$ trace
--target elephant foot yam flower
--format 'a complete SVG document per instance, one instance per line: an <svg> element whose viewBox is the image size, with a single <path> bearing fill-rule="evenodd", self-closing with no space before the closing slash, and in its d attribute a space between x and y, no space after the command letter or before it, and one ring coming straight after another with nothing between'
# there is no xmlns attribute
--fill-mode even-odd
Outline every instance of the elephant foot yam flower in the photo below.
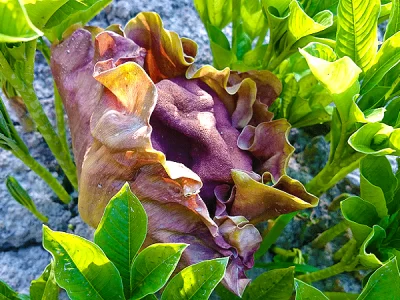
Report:
<svg viewBox="0 0 400 300"><path fill-rule="evenodd" d="M290 212L316 205L318 199L307 193L301 184L285 175L285 168L293 148L287 141L289 126L286 120L273 120L268 107L280 93L281 85L278 79L269 71L255 71L243 73L232 72L228 69L219 71L208 65L195 71L193 64L198 49L195 43L163 28L159 16L154 13L140 13L122 30L116 26L103 30L96 28L79 29L53 48L51 63L52 71L68 114L79 178L79 210L82 218L94 228L98 225L106 204L126 181L143 204L149 219L149 231L145 245L160 242L182 242L191 244L183 254L183 264L192 264L202 260L220 257L231 257L222 283L233 292L240 296L249 282L244 272L255 264L253 254L259 247L261 237L254 224Z"/></svg>

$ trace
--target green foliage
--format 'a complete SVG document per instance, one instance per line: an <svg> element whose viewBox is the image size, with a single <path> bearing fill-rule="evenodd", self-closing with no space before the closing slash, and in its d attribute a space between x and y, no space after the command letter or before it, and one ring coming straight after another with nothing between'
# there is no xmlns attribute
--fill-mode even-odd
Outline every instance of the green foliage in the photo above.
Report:
<svg viewBox="0 0 400 300"><path fill-rule="evenodd" d="M8 176L6 180L6 186L9 192L13 197L16 201L26 208L34 215L40 220L45 223L48 221L48 218L42 214L37 210L36 206L31 198L24 188L23 188L15 178L11 176Z"/></svg>
<svg viewBox="0 0 400 300"><path fill-rule="evenodd" d="M339 57L349 56L364 72L370 68L378 46L377 30L378 19L380 11L380 0L340 0L339 2L337 19L338 23L336 43L336 52Z"/></svg>
<svg viewBox="0 0 400 300"><path fill-rule="evenodd" d="M122 278L124 286L124 292L127 297L132 289L131 282L131 268L133 260L140 249L145 239L147 231L147 216L139 200L130 192L129 185L125 183L120 192L115 195L111 200L104 213L104 215L95 233L94 238L95 243L101 247L104 252L117 268Z"/></svg>
<svg viewBox="0 0 400 300"><path fill-rule="evenodd" d="M37 279L31 282L30 291L30 298L33 300L58 300L59 288L55 280L54 269L54 262L53 262L47 266L41 276Z"/></svg>
<svg viewBox="0 0 400 300"><path fill-rule="evenodd" d="M300 280L296 279L295 280L296 300L321 300L328 299L324 294L317 289L310 285Z"/></svg>
<svg viewBox="0 0 400 300"><path fill-rule="evenodd" d="M223 278L228 261L228 258L218 258L213 260L200 262L185 268L181 272L174 276L166 287L161 298L162 300L177 299L208 299L212 291Z"/></svg>
<svg viewBox="0 0 400 300"><path fill-rule="evenodd" d="M262 274L253 281L246 289L243 295L243 299L266 299L285 300L290 299L292 294L294 281L294 267L290 267L286 269L278 269L269 271Z"/></svg>
<svg viewBox="0 0 400 300"><path fill-rule="evenodd" d="M166 285L165 289L162 295L162 299L207 299L211 292L224 276L228 258L219 258L207 261L203 261L187 267L181 271L167 284L168 280L175 269L187 244L154 244L140 251L147 232L147 216L141 203L129 189L129 185L125 184L108 204L102 219L95 233L95 244L72 234L53 231L46 226L43 227L43 244L46 250L52 254L54 260L45 270L40 278L31 283L31 299L57 299L59 286L66 290L70 299L155 299L154 294Z"/></svg>
<svg viewBox="0 0 400 300"><path fill-rule="evenodd" d="M186 244L154 244L141 251L132 265L131 270L131 299L139 299L144 296L156 292L163 287L175 269L183 252L188 245Z"/></svg>
<svg viewBox="0 0 400 300"><path fill-rule="evenodd" d="M11 0L9 1L4 1L0 2L0 19L2 20L0 24L0 43L9 43L22 42L36 39L43 34L39 29L35 27L31 21L28 16L25 8L21 0Z"/></svg>
<svg viewBox="0 0 400 300"><path fill-rule="evenodd" d="M397 299L400 294L400 276L397 264L396 258L393 258L373 273L370 277L366 285L361 293L357 299L358 300L388 299Z"/></svg>

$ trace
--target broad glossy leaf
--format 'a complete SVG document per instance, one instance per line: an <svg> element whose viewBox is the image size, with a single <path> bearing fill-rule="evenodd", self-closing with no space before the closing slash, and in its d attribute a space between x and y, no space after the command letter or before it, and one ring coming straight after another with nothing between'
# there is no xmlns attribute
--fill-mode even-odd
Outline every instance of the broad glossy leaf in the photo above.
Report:
<svg viewBox="0 0 400 300"><path fill-rule="evenodd" d="M392 3L392 9L391 9L389 21L387 25L386 30L384 37L384 41L388 39L399 31L400 31L400 0L393 0Z"/></svg>
<svg viewBox="0 0 400 300"><path fill-rule="evenodd" d="M377 224L380 220L378 215L374 206L368 202L365 201L359 197L354 196L346 199L341 202L341 210L344 217L348 223L351 229L356 240L361 244L370 233L372 229L373 225Z"/></svg>
<svg viewBox="0 0 400 300"><path fill-rule="evenodd" d="M195 0L194 3L195 7L198 12L203 23L204 24L210 23L212 25L220 29L224 28L227 24L231 22L232 16L232 0Z"/></svg>
<svg viewBox="0 0 400 300"><path fill-rule="evenodd" d="M55 13L49 18L44 27L43 30L47 38L51 41L60 40L65 30L72 25L76 23L85 24L95 16L106 6L112 1L110 0L69 0L55 11Z"/></svg>
<svg viewBox="0 0 400 300"><path fill-rule="evenodd" d="M294 284L296 292L296 300L329 300L322 292L310 285L300 280L296 279Z"/></svg>
<svg viewBox="0 0 400 300"><path fill-rule="evenodd" d="M223 278L228 261L228 258L219 258L217 259L209 260L198 263L185 268L175 276L174 276L166 287L161 298L163 300L177 300L194 299L192 300L208 299L211 293L217 285Z"/></svg>
<svg viewBox="0 0 400 300"><path fill-rule="evenodd" d="M132 193L127 182L122 188L110 201L105 210L104 214L96 231L94 237L95 243L100 246L106 255L117 268L121 276L124 288L124 292L127 298L132 288L131 283L130 271L134 258L144 242L147 232L147 215L142 205L137 197Z"/></svg>
<svg viewBox="0 0 400 300"><path fill-rule="evenodd" d="M332 95L339 116L332 115L337 119L333 122L331 148L331 153L335 152L340 139L343 138L342 133L344 131L349 132L357 122L366 122L364 115L356 104L354 100L357 96L359 89L358 77L362 70L347 56L332 62L327 61L311 55L303 49L299 49L300 53L305 57L312 73ZM342 128L344 126L347 128Z"/></svg>
<svg viewBox="0 0 400 300"><path fill-rule="evenodd" d="M340 58L347 56L350 58L365 72L369 69L376 54L378 45L377 30L378 20L380 9L380 0L340 0L339 2L337 19L338 25L336 43L336 52Z"/></svg>
<svg viewBox="0 0 400 300"><path fill-rule="evenodd" d="M395 155L400 155L400 129L394 129L393 127L386 125L382 123L368 123L363 126L352 135L350 137L348 143L357 151L366 154L377 155L386 155L390 154Z"/></svg>
<svg viewBox="0 0 400 300"><path fill-rule="evenodd" d="M245 291L242 298L246 300L254 300L258 299L285 300L290 299L293 292L294 278L294 266L286 269L278 269L269 271L262 274L252 281Z"/></svg>
<svg viewBox="0 0 400 300"><path fill-rule="evenodd" d="M264 31L265 31L268 25L267 19L262 10L262 5L260 0L247 0L241 2L240 12L243 25L244 32L249 35L252 40L258 36Z"/></svg>
<svg viewBox="0 0 400 300"><path fill-rule="evenodd" d="M59 288L55 280L54 269L54 262L51 262L45 269L41 276L37 279L32 281L30 287L30 298L33 300L58 300Z"/></svg>
<svg viewBox="0 0 400 300"><path fill-rule="evenodd" d="M392 299L398 299L400 292L400 277L396 258L394 258L381 267L372 274L363 290L360 295L357 299L360 300Z"/></svg>
<svg viewBox="0 0 400 300"><path fill-rule="evenodd" d="M45 249L51 253L55 261L54 271L56 280L59 285L66 290L69 297L74 300L93 299L124 299L123 287L121 278L117 269L98 246L91 242L78 236L66 233L53 231L46 226L43 226L43 245Z"/></svg>
<svg viewBox="0 0 400 300"><path fill-rule="evenodd" d="M134 261L131 270L131 299L140 299L144 296L155 293L158 291L164 286L175 269L183 252L189 244L171 244L163 243L161 244L154 244L142 250Z"/></svg>
<svg viewBox="0 0 400 300"><path fill-rule="evenodd" d="M383 78L386 74L390 70L399 63L400 59L400 32L397 32L383 43L380 49L374 59L370 69L366 73L361 86L361 94L365 94L375 87Z"/></svg>
<svg viewBox="0 0 400 300"><path fill-rule="evenodd" d="M66 3L71 0L22 0L29 17L33 24L38 28L42 30L45 26L47 22L56 11L62 7Z"/></svg>
<svg viewBox="0 0 400 300"><path fill-rule="evenodd" d="M394 98L386 107L386 111L383 118L382 122L395 128L399 128L400 126L400 98Z"/></svg>
<svg viewBox="0 0 400 300"><path fill-rule="evenodd" d="M362 244L360 248L360 253L359 258L362 265L369 268L379 268L382 264L381 260L376 257L381 256L379 252L380 245L386 236L385 230L378 225L374 225L371 232Z"/></svg>
<svg viewBox="0 0 400 300"><path fill-rule="evenodd" d="M262 0L263 7L268 19L268 23L270 30L270 43L274 44L278 42L280 38L284 35L287 30L287 22L289 15L289 5L291 2L291 0Z"/></svg>
<svg viewBox="0 0 400 300"><path fill-rule="evenodd" d="M230 44L224 33L218 28L207 22L206 26L208 34L210 41L210 46L213 56L213 65L218 69L222 69L226 67L232 65L230 64L236 60L235 54L231 51Z"/></svg>
<svg viewBox="0 0 400 300"><path fill-rule="evenodd" d="M8 285L4 282L0 280L0 299L9 300L18 300L18 294Z"/></svg>
<svg viewBox="0 0 400 300"><path fill-rule="evenodd" d="M299 49L300 53L305 57L310 68L315 77L333 94L341 94L349 89L357 82L359 74L363 71L348 57L344 57L332 62L316 57L310 54L304 49Z"/></svg>
<svg viewBox="0 0 400 300"><path fill-rule="evenodd" d="M311 55L329 62L334 62L337 58L337 56L333 49L329 46L322 43L316 42L311 42L303 48L302 49Z"/></svg>
<svg viewBox="0 0 400 300"><path fill-rule="evenodd" d="M360 185L361 195L360 197L374 205L380 218L385 217L388 213L389 205L393 200L394 194L398 183L396 178L392 171L391 164L385 156L373 157L375 156L367 156L361 160L360 165L361 181ZM394 214L394 211L390 212Z"/></svg>
<svg viewBox="0 0 400 300"><path fill-rule="evenodd" d="M247 52L243 57L243 63L250 68L247 69L250 70L260 69L262 65L263 57L264 56L267 49L268 45L261 45Z"/></svg>
<svg viewBox="0 0 400 300"><path fill-rule="evenodd" d="M302 0L298 2L300 2L304 8L305 12L311 17L320 12L324 10L328 10L332 12L335 16L337 12L337 8L339 0Z"/></svg>
<svg viewBox="0 0 400 300"><path fill-rule="evenodd" d="M0 43L13 43L33 40L44 34L38 29L34 26L29 18L27 13L21 1L19 0L9 0L5 1L0 1Z"/></svg>
<svg viewBox="0 0 400 300"><path fill-rule="evenodd" d="M289 6L290 14L288 20L288 30L293 36L296 41L304 37L321 31L329 27L333 24L333 14L327 10L319 12L312 18L305 13L297 1L292 1Z"/></svg>

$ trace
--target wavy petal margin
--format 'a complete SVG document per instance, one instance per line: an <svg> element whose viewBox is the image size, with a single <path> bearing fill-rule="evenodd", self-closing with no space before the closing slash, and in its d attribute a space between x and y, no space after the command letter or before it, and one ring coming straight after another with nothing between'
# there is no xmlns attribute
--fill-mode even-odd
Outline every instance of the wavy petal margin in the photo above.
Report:
<svg viewBox="0 0 400 300"><path fill-rule="evenodd" d="M144 68L155 84L163 79L178 77L184 75L187 69L194 61L197 51L197 44L192 40L185 38L180 38L177 33L170 31L164 29L161 18L158 14L150 12L143 12L138 14L135 18L128 22L124 30L126 37L132 40L141 47L147 50Z"/></svg>
<svg viewBox="0 0 400 300"><path fill-rule="evenodd" d="M243 216L254 224L271 219L283 214L316 206L318 202L318 198L308 193L300 182L284 175L276 183L271 186L267 185L268 182L261 183L255 180L248 174L239 170L232 170L232 176L235 182L236 192L235 197L230 211L231 215ZM267 173L262 177L271 180L271 175Z"/></svg>
<svg viewBox="0 0 400 300"><path fill-rule="evenodd" d="M285 144L288 125L281 120L271 122L272 116L267 109L281 91L280 81L269 71L239 73L226 70L219 71L207 65L195 72L192 66L197 49L196 44L162 28L161 20L156 13L141 13L128 24L124 33L114 26L110 31L78 29L60 44L53 47L52 70L69 118L74 150L79 176L79 208L82 218L90 225L96 227L109 200L127 182L143 204L149 217L149 233L146 243L163 242L184 242L190 244L183 257L185 265L207 259L230 256L230 261L223 283L233 292L241 296L248 281L244 272L254 264L253 255L261 241L260 233L243 216L256 223L281 214L315 205L316 198L306 193L301 184L285 176L283 170L292 149ZM153 113L163 119L163 126L183 130L191 137L201 139L209 134L196 136L196 126L203 126L204 131L217 129L215 137L229 150L233 160L243 160L239 165L232 163L232 167L245 169L232 172L232 177L214 182L213 191L219 201L216 217L212 220L207 207L199 194L203 183L200 177L205 176L193 166L189 167L181 163L167 160L165 154L153 146L152 125ZM260 161L259 171L270 171L275 179L280 177L275 185L269 186L258 182L261 176L251 171L251 154ZM185 97L179 98L186 93L206 99L212 105L206 108L186 107ZM254 146L248 137L247 144L242 140L240 144L248 148L245 152L236 145L240 129L245 128L245 134L253 125L256 136ZM178 113L196 113L197 119L191 131L185 126L177 128L185 122L191 122L190 117L173 121L166 111ZM225 115L221 120L215 120L216 128L212 128L200 118L204 112ZM285 148L277 155L272 154L276 147L260 149L267 141ZM252 191L247 185L254 187L254 197ZM249 152L243 156L236 153ZM224 134L233 137L224 139Z"/></svg>

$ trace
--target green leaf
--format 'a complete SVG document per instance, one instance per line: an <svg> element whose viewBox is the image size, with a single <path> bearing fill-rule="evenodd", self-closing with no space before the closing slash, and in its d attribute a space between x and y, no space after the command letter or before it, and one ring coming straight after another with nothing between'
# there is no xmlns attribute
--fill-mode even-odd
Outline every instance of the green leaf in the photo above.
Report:
<svg viewBox="0 0 400 300"><path fill-rule="evenodd" d="M248 70L260 69L262 65L264 55L267 50L268 45L261 45L245 53L243 57L243 61L245 65L249 67Z"/></svg>
<svg viewBox="0 0 400 300"><path fill-rule="evenodd" d="M389 204L393 201L394 194L397 186L397 180L392 171L391 164L385 156L376 157L372 156L367 156L361 160L360 165L361 184L360 182L361 198L374 205L380 218L385 217L388 213Z"/></svg>
<svg viewBox="0 0 400 300"><path fill-rule="evenodd" d="M175 276L172 279L166 287L161 298L163 300L182 300L189 299L193 300L208 299L211 293L224 276L226 267L228 262L228 258L218 258L211 260L203 261L185 268Z"/></svg>
<svg viewBox="0 0 400 300"><path fill-rule="evenodd" d="M285 300L290 299L293 290L294 278L294 266L286 269L278 269L269 271L264 273L259 276L252 282L248 286L245 290L243 295L243 299L248 300L258 299Z"/></svg>
<svg viewBox="0 0 400 300"><path fill-rule="evenodd" d="M38 29L34 26L29 18L27 13L23 5L20 0L9 0L5 1L0 1L0 43L13 43L33 40L44 34Z"/></svg>
<svg viewBox="0 0 400 300"><path fill-rule="evenodd" d="M302 49L311 55L329 62L334 62L337 58L337 56L333 49L327 45L317 42L311 42L303 48Z"/></svg>
<svg viewBox="0 0 400 300"><path fill-rule="evenodd" d="M398 299L400 292L400 277L398 268L396 258L394 258L381 267L372 274L367 283L367 284L357 299L360 300L393 299Z"/></svg>
<svg viewBox="0 0 400 300"><path fill-rule="evenodd" d="M28 15L33 24L38 28L42 30L52 15L66 3L70 0L22 0Z"/></svg>
<svg viewBox="0 0 400 300"><path fill-rule="evenodd" d="M396 128L400 127L400 98L396 98L389 102L390 103L386 106L386 110L382 122L393 127Z"/></svg>
<svg viewBox="0 0 400 300"><path fill-rule="evenodd" d="M169 244L165 243L163 244L154 244L141 251L133 263L131 271L131 299L140 299L144 296L157 292L164 286L175 269L183 252L189 244Z"/></svg>
<svg viewBox="0 0 400 300"><path fill-rule="evenodd" d="M95 299L124 299L123 287L121 278L117 269L97 245L83 238L67 233L53 231L46 226L43 226L43 245L45 249L51 253L55 261L55 277L58 285L65 289L68 295L72 300Z"/></svg>
<svg viewBox="0 0 400 300"><path fill-rule="evenodd" d="M219 283L215 289L215 293L220 297L220 300L238 300L243 299L234 294L225 287L220 283Z"/></svg>
<svg viewBox="0 0 400 300"><path fill-rule="evenodd" d="M131 191L128 183L125 183L119 192L111 199L106 208L103 216L96 230L94 237L94 242L99 245L106 255L117 268L121 276L126 297L129 297L132 288L131 283L131 266L136 255L140 249L145 239L147 232L147 215L141 203L138 199Z"/></svg>
<svg viewBox="0 0 400 300"><path fill-rule="evenodd" d="M85 24L89 21L95 16L106 6L112 1L110 0L69 0L64 4L49 18L44 27L43 30L46 36L50 41L61 40L62 35L67 28L76 23Z"/></svg>
<svg viewBox="0 0 400 300"><path fill-rule="evenodd" d="M342 94L351 88L357 82L359 74L363 71L348 57L344 57L333 62L328 61L314 56L310 54L304 49L299 49L300 53L305 57L310 68L315 77L333 94Z"/></svg>
<svg viewBox="0 0 400 300"><path fill-rule="evenodd" d="M232 53L229 42L225 35L221 30L209 23L207 23L206 26L207 31L210 41L210 47L212 52L213 58L213 62L214 66L218 69L222 69L226 67L231 65L232 62L236 60L236 56Z"/></svg>
<svg viewBox="0 0 400 300"><path fill-rule="evenodd" d="M339 57L349 56L364 72L370 68L377 51L378 43L377 28L380 9L380 0L339 0L337 21L338 25L337 29L336 48L335 50Z"/></svg>
<svg viewBox="0 0 400 300"><path fill-rule="evenodd" d="M318 13L312 18L307 15L300 6L297 1L292 1L289 6L290 12L288 23L288 28L289 32L293 35L295 41L299 40L303 37L319 32L329 27L333 24L333 15L329 10L322 11Z"/></svg>
<svg viewBox="0 0 400 300"><path fill-rule="evenodd" d="M265 31L268 25L267 19L262 10L261 0L247 0L241 2L240 12L244 31L249 37L253 40L263 32Z"/></svg>
<svg viewBox="0 0 400 300"><path fill-rule="evenodd" d="M220 29L224 28L227 25L232 21L232 0L194 0L194 4L197 11L204 25L208 23Z"/></svg>
<svg viewBox="0 0 400 300"><path fill-rule="evenodd" d="M329 300L322 292L310 285L300 280L296 279L295 280L295 284L296 296L295 300L325 300L325 299Z"/></svg>
<svg viewBox="0 0 400 300"><path fill-rule="evenodd" d="M9 192L16 201L27 209L41 221L45 223L48 222L48 218L42 214L37 210L36 206L31 198L27 192L19 183L14 177L10 176L8 176L6 180L6 186Z"/></svg>
<svg viewBox="0 0 400 300"><path fill-rule="evenodd" d="M390 70L399 63L400 59L400 32L398 32L386 40L383 44L374 59L371 67L366 73L363 81L361 87L361 94L365 94L375 87L383 78L386 74Z"/></svg>
<svg viewBox="0 0 400 300"><path fill-rule="evenodd" d="M366 154L376 155L376 156L392 154L393 155L400 155L400 129L394 129L393 127L386 125L382 123L369 123L364 125L352 135L350 137L348 142L352 148L359 152Z"/></svg>
<svg viewBox="0 0 400 300"><path fill-rule="evenodd" d="M341 209L344 217L348 223L352 231L354 238L361 244L370 233L372 229L373 225L377 224L380 220L375 208L373 205L359 197L354 196L346 199L341 202Z"/></svg>
<svg viewBox="0 0 400 300"><path fill-rule="evenodd" d="M18 298L18 294L9 286L4 282L0 280L0 299L11 300L17 300Z"/></svg>
<svg viewBox="0 0 400 300"><path fill-rule="evenodd" d="M335 16L337 12L337 8L339 0L303 0L299 2L301 2L304 9L309 16L313 16L319 12L324 10L328 10L332 12Z"/></svg>
<svg viewBox="0 0 400 300"><path fill-rule="evenodd" d="M30 298L33 300L58 300L59 288L56 282L54 272L54 262L53 262L47 266L41 276L37 279L32 281L30 287Z"/></svg>
<svg viewBox="0 0 400 300"><path fill-rule="evenodd" d="M381 256L379 252L380 245L385 238L386 237L386 233L384 229L378 225L374 225L372 230L360 247L360 253L359 258L362 265L368 268L372 268L374 269L379 267L383 264L376 256Z"/></svg>
<svg viewBox="0 0 400 300"><path fill-rule="evenodd" d="M399 31L400 31L400 0L393 0L392 3L392 7L389 20L384 37L385 41L395 34Z"/></svg>

